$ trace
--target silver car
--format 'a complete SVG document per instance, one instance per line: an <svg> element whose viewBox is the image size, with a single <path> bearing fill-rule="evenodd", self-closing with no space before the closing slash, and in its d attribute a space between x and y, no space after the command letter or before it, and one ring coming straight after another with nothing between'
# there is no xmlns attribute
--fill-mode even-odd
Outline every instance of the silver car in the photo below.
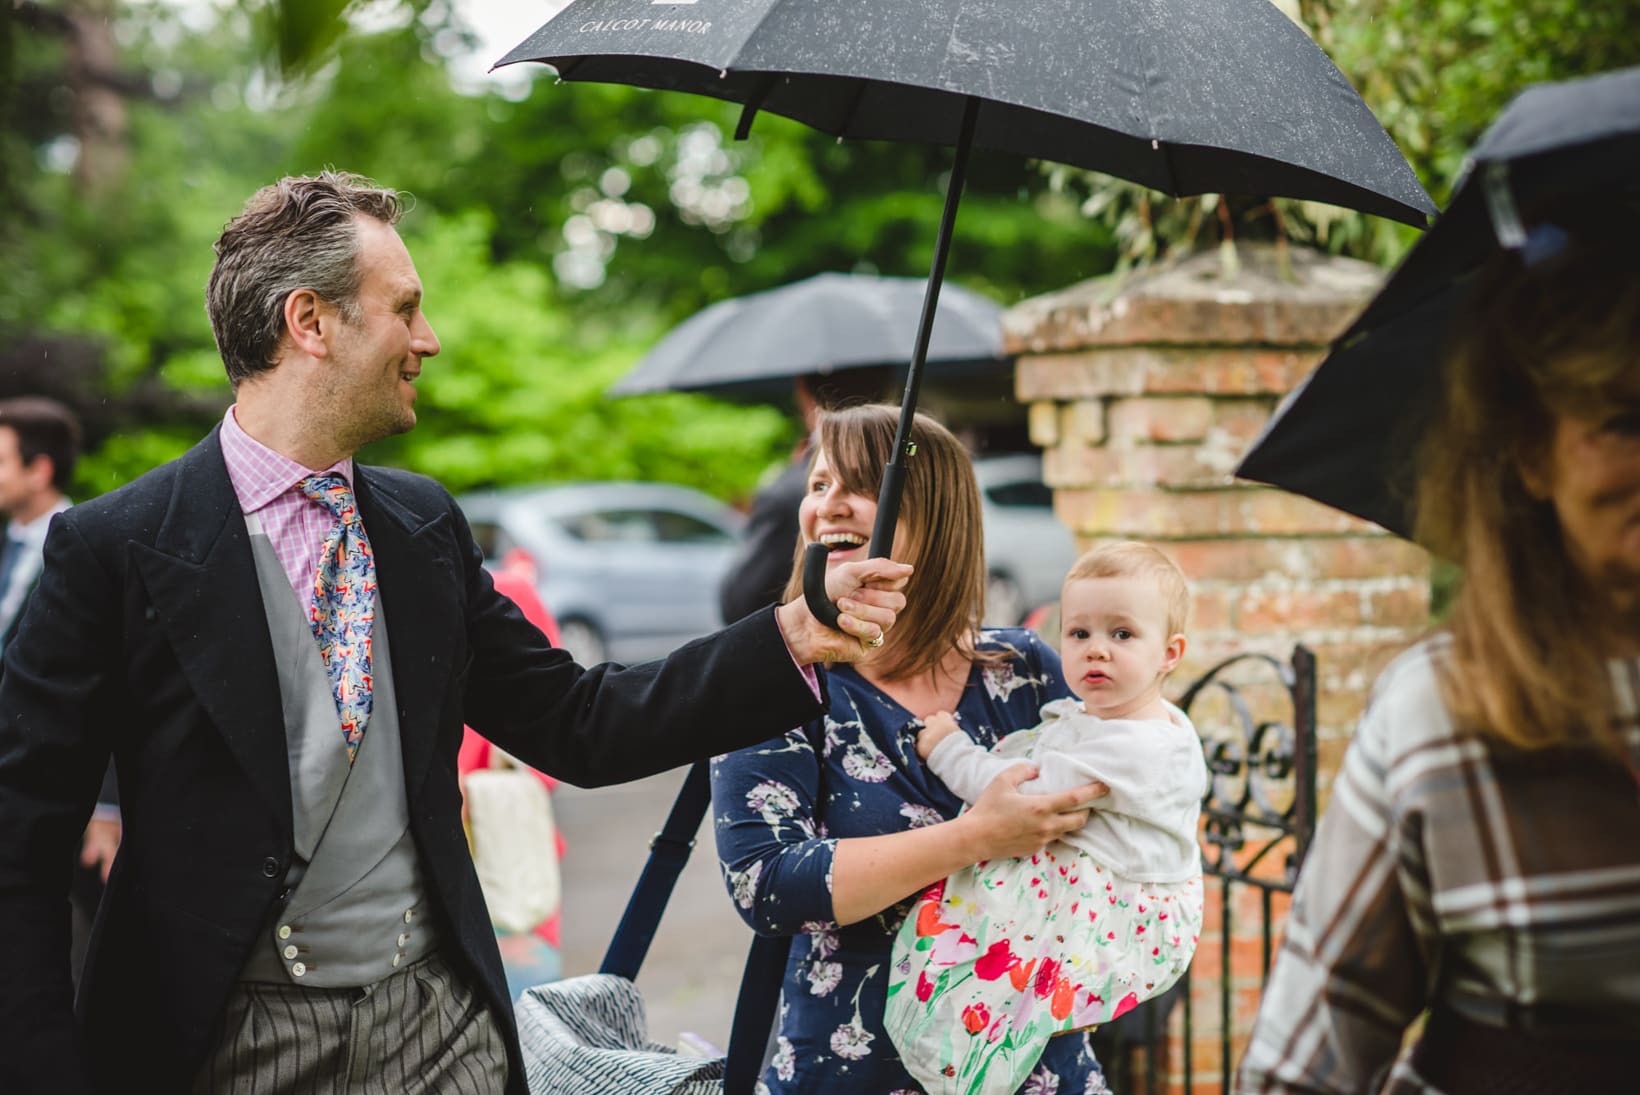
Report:
<svg viewBox="0 0 1640 1095"><path fill-rule="evenodd" d="M537 569L539 596L556 619L564 646L584 665L609 660L629 663L664 656L678 645L719 628L718 590L744 521L740 513L696 490L668 484L621 482L592 483L508 489L469 495L458 499L488 564L498 564L514 550L522 550Z"/></svg>
<svg viewBox="0 0 1640 1095"><path fill-rule="evenodd" d="M979 457L974 463L981 494L985 554L988 574L985 621L990 626L1019 625L1032 610L1058 599L1063 579L1078 554L1073 533L1054 516L1052 490L1042 483L1040 456L1026 454Z"/></svg>

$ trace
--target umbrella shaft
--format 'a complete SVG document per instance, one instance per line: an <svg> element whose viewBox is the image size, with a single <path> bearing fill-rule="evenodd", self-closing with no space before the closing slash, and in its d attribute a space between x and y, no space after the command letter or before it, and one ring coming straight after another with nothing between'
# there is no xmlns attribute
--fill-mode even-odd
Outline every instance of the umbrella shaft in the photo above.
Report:
<svg viewBox="0 0 1640 1095"><path fill-rule="evenodd" d="M909 365L895 441L882 481L872 541L871 557L887 557L891 549L905 477L904 461L914 454L910 439L924 365L930 340L972 143L980 100L971 95L967 100L951 172L912 358Z"/></svg>
<svg viewBox="0 0 1640 1095"><path fill-rule="evenodd" d="M892 545L906 473L906 467L901 452L897 447L884 471L871 541L870 558L889 557Z"/></svg>

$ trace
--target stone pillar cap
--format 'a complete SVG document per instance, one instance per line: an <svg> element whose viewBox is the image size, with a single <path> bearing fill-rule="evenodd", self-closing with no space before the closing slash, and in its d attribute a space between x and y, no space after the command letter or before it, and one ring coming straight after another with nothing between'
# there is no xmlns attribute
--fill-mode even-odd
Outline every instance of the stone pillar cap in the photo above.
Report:
<svg viewBox="0 0 1640 1095"><path fill-rule="evenodd" d="M1080 282L1065 289L1025 300L1007 311L1002 318L1005 353L1028 354L1122 345L1324 346L1340 335L1380 287L1385 271L1369 263L1296 246L1286 247L1286 263L1274 243L1237 244L1238 269L1228 271L1218 249L1197 252L1182 260Z"/></svg>

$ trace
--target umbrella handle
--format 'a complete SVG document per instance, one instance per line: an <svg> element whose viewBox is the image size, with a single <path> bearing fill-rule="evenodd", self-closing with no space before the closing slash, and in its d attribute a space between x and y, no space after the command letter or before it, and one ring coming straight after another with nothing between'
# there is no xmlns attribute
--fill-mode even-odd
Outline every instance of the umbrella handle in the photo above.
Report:
<svg viewBox="0 0 1640 1095"><path fill-rule="evenodd" d="M812 542L805 549L803 567L803 589L805 602L813 615L828 628L838 629L839 611L827 596L825 587L827 559L832 548L821 542ZM905 480L905 465L896 457L886 467L872 538L871 558L888 557L893 538L894 527Z"/></svg>
<svg viewBox="0 0 1640 1095"><path fill-rule="evenodd" d="M838 629L839 611L826 595L825 582L828 556L832 549L824 543L814 542L806 545L803 568L803 587L805 602L812 614L824 625L833 629Z"/></svg>

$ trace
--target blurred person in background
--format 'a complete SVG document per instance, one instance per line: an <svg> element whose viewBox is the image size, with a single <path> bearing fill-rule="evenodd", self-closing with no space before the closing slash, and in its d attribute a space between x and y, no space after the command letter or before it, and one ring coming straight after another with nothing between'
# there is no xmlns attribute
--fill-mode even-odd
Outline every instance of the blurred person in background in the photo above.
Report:
<svg viewBox="0 0 1640 1095"><path fill-rule="evenodd" d="M529 986L557 980L561 974L561 906L527 930L513 930L495 923L497 938L509 993L515 1001ZM537 626L554 646L561 644L556 622L536 592L538 573L528 554L516 548L504 558L494 576L495 590L515 603L529 621ZM475 771L483 771L512 760L470 726L465 728L457 765L462 779L464 801L469 801L467 777ZM531 767L528 771L550 793L559 781ZM560 861L567 847L560 831L555 828L552 855Z"/></svg>
<svg viewBox="0 0 1640 1095"><path fill-rule="evenodd" d="M1531 224L1521 247L1499 251L1484 271L1445 372L1444 399L1419 453L1415 539L1463 567L1462 583L1445 627L1398 658L1381 676L1345 758L1309 854L1241 1070L1240 1091L1486 1095L1612 1092L1633 1088L1640 1036L1640 220L1615 200L1591 197L1578 208L1558 208ZM1428 1014L1407 1053L1408 1029Z"/></svg>
<svg viewBox="0 0 1640 1095"><path fill-rule="evenodd" d="M0 558L0 648L10 644L41 572L45 538L51 518L71 506L66 494L79 453L82 430L73 412L56 400L27 396L0 400L0 511L7 519L4 553Z"/></svg>
<svg viewBox="0 0 1640 1095"><path fill-rule="evenodd" d="M51 519L71 506L67 493L81 447L82 433L78 418L67 406L49 398L25 396L0 400L0 512L7 518L6 537L0 560L0 652L11 643L41 574L45 539ZM108 768L92 817L84 830L70 891L72 914L71 970L77 983L96 910L121 840L121 822L112 765Z"/></svg>

